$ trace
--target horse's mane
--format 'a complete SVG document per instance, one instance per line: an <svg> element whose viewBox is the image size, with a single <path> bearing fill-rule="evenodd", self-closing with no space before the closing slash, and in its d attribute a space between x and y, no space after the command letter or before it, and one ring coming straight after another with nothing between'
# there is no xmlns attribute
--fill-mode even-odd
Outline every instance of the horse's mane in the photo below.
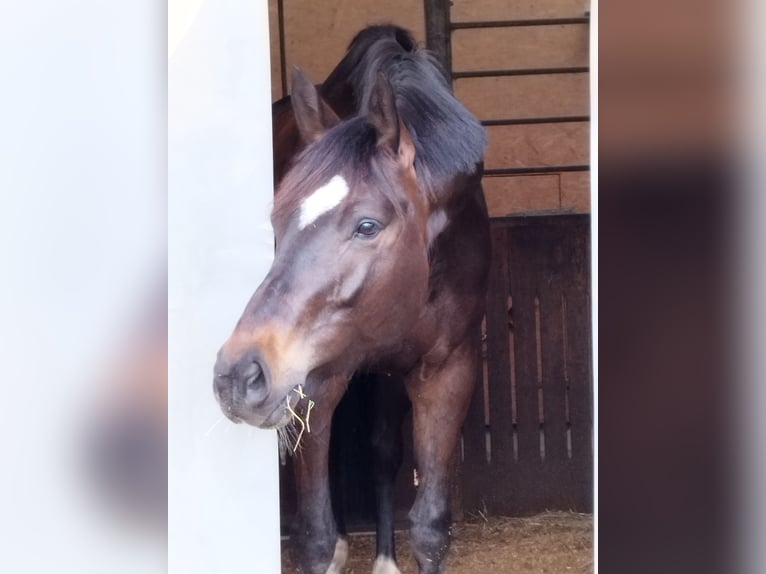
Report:
<svg viewBox="0 0 766 574"><path fill-rule="evenodd" d="M355 107L362 114L366 113L370 95L378 74L383 73L392 84L400 118L411 134L416 151L416 172L443 178L451 177L459 173L471 173L482 159L487 142L486 133L482 125L454 96L443 68L430 52L416 47L414 41L407 31L394 26L378 26L364 29L352 42L347 55L356 55L357 50L363 48L361 56L349 71L348 82L354 87Z"/></svg>
<svg viewBox="0 0 766 574"><path fill-rule="evenodd" d="M320 94L342 118L357 116L352 120L341 123L304 151L295 163L295 172L287 179L304 182L303 188L314 187L353 164L355 169L363 168L375 152L376 132L365 118L372 89L380 72L388 78L394 92L400 119L410 133L415 149L415 170L422 186L431 191L442 181L462 173L473 173L482 159L487 142L486 133L479 121L454 97L446 75L440 64L428 51L418 48L410 32L393 25L378 25L365 28L352 40L345 56L320 87ZM284 213L294 206L296 198L291 198L279 193L276 202L277 211Z"/></svg>
<svg viewBox="0 0 766 574"><path fill-rule="evenodd" d="M359 68L365 65L365 56L375 43L385 40L396 42L406 52L412 52L417 50L417 44L409 31L394 25L372 25L360 31L351 41L343 58L322 84L320 91L322 95L342 116L350 115L359 107L352 107L357 103L354 95L357 90L353 81L358 74Z"/></svg>
<svg viewBox="0 0 766 574"><path fill-rule="evenodd" d="M416 151L416 171L439 177L450 177L458 173L470 173L481 160L487 143L486 132L479 122L454 96L443 68L431 53L418 47L412 35L405 29L392 25L374 25L361 30L351 42L345 56L324 82L321 93L334 107L341 93L348 99L353 97L354 111L366 113L370 93L378 75L381 71L389 80L393 88L400 117L412 136ZM344 110L335 110L342 114Z"/></svg>

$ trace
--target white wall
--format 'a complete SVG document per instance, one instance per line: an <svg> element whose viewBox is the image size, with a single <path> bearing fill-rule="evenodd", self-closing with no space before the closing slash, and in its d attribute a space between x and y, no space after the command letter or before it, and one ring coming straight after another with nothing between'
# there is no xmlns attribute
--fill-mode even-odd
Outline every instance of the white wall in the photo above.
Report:
<svg viewBox="0 0 766 574"><path fill-rule="evenodd" d="M271 123L267 0L208 0L200 2L175 1L169 4L168 134L169 198L168 213L169 265L169 571L175 573L280 572L276 434L223 420L212 391L212 373L216 352L231 331L247 301L270 266L274 244L268 217L272 195Z"/></svg>
<svg viewBox="0 0 766 574"><path fill-rule="evenodd" d="M32 0L0 3L0 281L0 391L0 450L3 454L0 491L0 573L48 572L86 574L161 573L165 568L164 538L141 523L128 523L107 504L85 465L90 427L113 377L101 371L105 359L135 323L165 263L166 101L164 17L153 0L81 1Z"/></svg>

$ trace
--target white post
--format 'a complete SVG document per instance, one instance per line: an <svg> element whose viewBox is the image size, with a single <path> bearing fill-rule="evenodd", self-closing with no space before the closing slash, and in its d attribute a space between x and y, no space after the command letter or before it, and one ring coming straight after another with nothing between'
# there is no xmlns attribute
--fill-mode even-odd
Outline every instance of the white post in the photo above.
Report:
<svg viewBox="0 0 766 574"><path fill-rule="evenodd" d="M212 372L217 350L231 332L246 303L268 269L273 255L273 239L269 218L273 190L272 173L269 44L267 2L251 0L173 1L169 5L168 123L169 385L169 573L204 574L239 572L275 573L280 571L277 445L275 434L224 420L212 392Z"/></svg>
<svg viewBox="0 0 766 574"><path fill-rule="evenodd" d="M594 491L595 571L598 572L598 508L599 504L598 495L598 386L599 379L598 366L598 210L598 53L598 0L593 0L591 7L590 48L590 96L591 132L590 136L591 190L591 283L592 337L593 407L594 467Z"/></svg>

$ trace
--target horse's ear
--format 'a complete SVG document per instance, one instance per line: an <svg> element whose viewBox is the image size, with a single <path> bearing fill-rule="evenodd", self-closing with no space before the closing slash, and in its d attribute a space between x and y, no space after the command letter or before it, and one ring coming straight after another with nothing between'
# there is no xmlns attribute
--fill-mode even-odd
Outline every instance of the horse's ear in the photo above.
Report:
<svg viewBox="0 0 766 574"><path fill-rule="evenodd" d="M400 124L400 132L398 154L400 162L406 169L414 166L415 152L415 148L411 136L406 127Z"/></svg>
<svg viewBox="0 0 766 574"><path fill-rule="evenodd" d="M392 86L383 73L379 73L371 93L368 109L368 120L376 127L378 134L378 146L387 147L395 153L399 152L399 139L400 133L399 118Z"/></svg>
<svg viewBox="0 0 766 574"><path fill-rule="evenodd" d="M291 101L299 132L304 142L309 144L317 140L329 129L339 122L339 118L326 102L322 99L314 85L301 68L295 67L292 74L292 88Z"/></svg>

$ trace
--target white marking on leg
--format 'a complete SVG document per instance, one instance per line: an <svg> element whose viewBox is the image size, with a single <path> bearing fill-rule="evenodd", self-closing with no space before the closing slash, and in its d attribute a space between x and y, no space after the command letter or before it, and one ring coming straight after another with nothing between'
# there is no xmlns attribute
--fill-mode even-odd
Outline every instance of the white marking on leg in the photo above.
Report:
<svg viewBox="0 0 766 574"><path fill-rule="evenodd" d="M375 561L373 567L372 574L401 574L401 573L397 566L395 561L391 557L387 556L379 555Z"/></svg>
<svg viewBox="0 0 766 574"><path fill-rule="evenodd" d="M346 539L342 537L339 537L336 543L334 555L332 561L325 574L341 574L348 558L348 543Z"/></svg>
<svg viewBox="0 0 766 574"><path fill-rule="evenodd" d="M324 214L336 207L345 198L349 191L348 184L342 176L336 175L327 183L319 188L301 202L300 212L299 229L303 229Z"/></svg>

